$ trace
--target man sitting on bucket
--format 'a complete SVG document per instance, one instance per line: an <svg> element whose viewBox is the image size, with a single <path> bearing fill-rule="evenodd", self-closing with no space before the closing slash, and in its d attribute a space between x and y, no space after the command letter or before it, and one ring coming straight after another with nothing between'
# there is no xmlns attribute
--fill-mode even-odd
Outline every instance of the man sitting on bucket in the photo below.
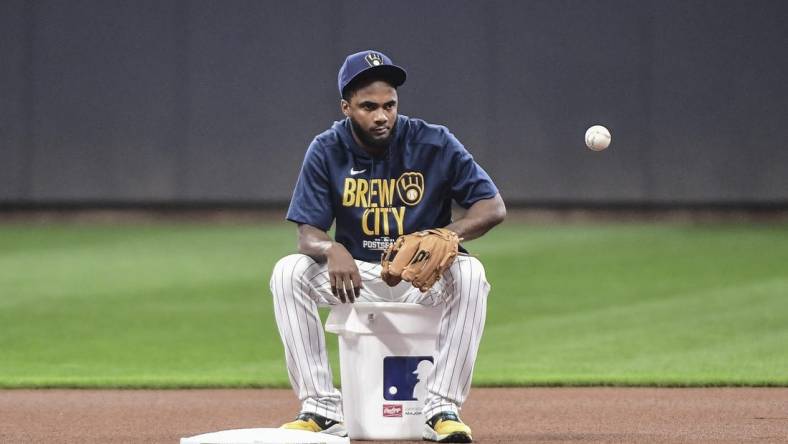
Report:
<svg viewBox="0 0 788 444"><path fill-rule="evenodd" d="M474 160L470 153L447 128L398 114L398 87L405 82L406 72L380 51L369 50L349 55L338 72L341 111L346 117L315 137L308 147L286 217L298 225L298 254L287 255L275 265L270 282L278 328L282 339L290 381L301 403L301 413L282 428L306 430L346 437L341 394L333 385L318 307L357 301L380 302L406 302L443 307L433 369L424 384L426 388L424 440L442 442L472 442L472 431L458 416L471 386L471 377L485 321L487 295L490 289L482 263L467 252L458 242L478 238L505 219L505 204L488 174ZM468 210L460 220L452 221L452 201ZM335 221L334 240L327 232Z"/></svg>

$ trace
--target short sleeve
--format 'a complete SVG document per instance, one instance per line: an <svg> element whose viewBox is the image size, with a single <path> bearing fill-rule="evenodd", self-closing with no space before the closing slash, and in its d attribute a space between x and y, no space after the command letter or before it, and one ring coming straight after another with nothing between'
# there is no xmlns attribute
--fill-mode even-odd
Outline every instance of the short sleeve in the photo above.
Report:
<svg viewBox="0 0 788 444"><path fill-rule="evenodd" d="M334 215L331 203L329 178L326 164L322 156L323 154L319 144L316 139L310 145L306 153L292 197L286 218L296 223L304 223L328 231L333 221Z"/></svg>
<svg viewBox="0 0 788 444"><path fill-rule="evenodd" d="M479 200L491 198L498 194L498 190L490 177L481 166L476 163L472 156L453 134L447 132L446 150L450 160L446 163L449 167L448 178L450 185L452 198L463 208L467 208Z"/></svg>

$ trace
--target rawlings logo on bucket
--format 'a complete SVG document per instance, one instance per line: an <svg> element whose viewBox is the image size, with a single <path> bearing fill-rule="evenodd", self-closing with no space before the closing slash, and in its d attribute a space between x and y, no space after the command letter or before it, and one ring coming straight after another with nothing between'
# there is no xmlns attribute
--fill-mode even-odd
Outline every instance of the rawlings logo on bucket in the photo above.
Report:
<svg viewBox="0 0 788 444"><path fill-rule="evenodd" d="M401 404L383 404L383 417L403 417L403 408Z"/></svg>

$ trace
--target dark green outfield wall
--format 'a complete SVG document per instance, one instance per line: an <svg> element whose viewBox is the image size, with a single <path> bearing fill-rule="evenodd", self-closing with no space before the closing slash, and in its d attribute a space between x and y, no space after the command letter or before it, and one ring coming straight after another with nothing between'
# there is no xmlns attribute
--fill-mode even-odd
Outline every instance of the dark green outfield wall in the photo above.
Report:
<svg viewBox="0 0 788 444"><path fill-rule="evenodd" d="M335 73L347 52L379 47L407 69L411 78L400 91L402 113L448 125L497 181L509 202L752 203L788 203L788 25L788 2L782 1L429 1L42 1L0 0L0 203L197 201L286 202L309 139L339 117ZM612 149L595 154L583 148L583 131L595 122L607 125L614 132Z"/></svg>

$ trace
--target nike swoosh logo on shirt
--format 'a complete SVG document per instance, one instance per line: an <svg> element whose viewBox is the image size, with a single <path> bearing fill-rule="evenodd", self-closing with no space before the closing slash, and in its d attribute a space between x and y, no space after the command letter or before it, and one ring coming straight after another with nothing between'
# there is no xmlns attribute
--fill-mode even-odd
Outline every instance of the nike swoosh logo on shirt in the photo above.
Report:
<svg viewBox="0 0 788 444"><path fill-rule="evenodd" d="M350 174L352 175L356 175L362 173L366 171L366 169L360 170L355 170L352 168L351 167Z"/></svg>

